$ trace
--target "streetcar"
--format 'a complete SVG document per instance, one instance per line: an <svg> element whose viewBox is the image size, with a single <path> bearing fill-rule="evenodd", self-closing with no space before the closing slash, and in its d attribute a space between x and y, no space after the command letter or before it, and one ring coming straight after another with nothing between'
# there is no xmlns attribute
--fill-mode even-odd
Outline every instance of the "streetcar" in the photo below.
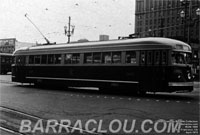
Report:
<svg viewBox="0 0 200 135"><path fill-rule="evenodd" d="M22 48L14 52L15 62L12 67L12 82L33 83L36 85L60 85L74 87L78 86L79 87L97 87L101 90L107 90L111 89L113 90L124 89L131 93L134 92L143 94L147 92L191 92L193 89L193 77L191 67L191 47L185 43L177 40L166 38L151 37L147 38L142 38L104 41L77 43L64 44L48 45Z"/></svg>
<svg viewBox="0 0 200 135"><path fill-rule="evenodd" d="M0 74L8 74L6 73L11 72L11 66L13 63L13 58L12 54L8 53L0 53Z"/></svg>

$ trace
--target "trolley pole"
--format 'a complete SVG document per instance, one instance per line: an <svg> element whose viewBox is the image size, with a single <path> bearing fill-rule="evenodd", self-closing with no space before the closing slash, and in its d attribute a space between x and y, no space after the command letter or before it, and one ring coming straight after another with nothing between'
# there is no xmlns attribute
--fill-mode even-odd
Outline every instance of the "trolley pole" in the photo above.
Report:
<svg viewBox="0 0 200 135"><path fill-rule="evenodd" d="M65 34L65 36L66 34L68 38L68 42L66 43L70 43L70 38L74 33L74 28L76 27L71 25L71 17L69 16L68 29L67 31L67 26L64 26ZM71 29L72 26L72 30Z"/></svg>

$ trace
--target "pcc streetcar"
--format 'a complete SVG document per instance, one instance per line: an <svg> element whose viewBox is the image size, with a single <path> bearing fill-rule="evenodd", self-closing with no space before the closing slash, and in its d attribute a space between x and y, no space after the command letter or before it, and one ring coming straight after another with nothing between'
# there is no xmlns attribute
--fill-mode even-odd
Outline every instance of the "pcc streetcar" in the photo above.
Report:
<svg viewBox="0 0 200 135"><path fill-rule="evenodd" d="M11 66L13 63L13 58L12 54L8 53L0 53L0 74L8 74L6 73L11 72Z"/></svg>
<svg viewBox="0 0 200 135"><path fill-rule="evenodd" d="M139 38L137 39L111 40L109 41L61 44L30 47L20 49L14 52L15 62L12 67L12 81L24 83L33 83L39 85L48 84L71 86L86 86L97 87L104 90L108 88L123 88L129 90L129 92L137 92L141 93L150 92L164 92L187 91L193 91L193 79L191 69L191 47L185 43L177 40L165 38Z"/></svg>

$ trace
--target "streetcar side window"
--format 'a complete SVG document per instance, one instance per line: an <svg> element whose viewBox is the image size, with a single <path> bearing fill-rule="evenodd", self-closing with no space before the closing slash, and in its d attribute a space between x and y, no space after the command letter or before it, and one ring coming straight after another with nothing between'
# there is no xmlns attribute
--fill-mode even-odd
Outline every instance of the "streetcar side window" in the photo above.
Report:
<svg viewBox="0 0 200 135"><path fill-rule="evenodd" d="M7 56L5 57L6 61L4 62L9 63L10 63L10 58Z"/></svg>
<svg viewBox="0 0 200 135"><path fill-rule="evenodd" d="M145 51L141 51L140 58L140 62L141 64L145 64L146 59L145 56Z"/></svg>
<svg viewBox="0 0 200 135"><path fill-rule="evenodd" d="M90 64L91 62L92 64L92 53L85 53L84 56L84 63Z"/></svg>
<svg viewBox="0 0 200 135"><path fill-rule="evenodd" d="M121 63L121 52L113 52L112 55L112 63Z"/></svg>
<svg viewBox="0 0 200 135"><path fill-rule="evenodd" d="M101 62L101 53L99 52L95 52L97 53L93 53L93 63L96 64L100 64Z"/></svg>
<svg viewBox="0 0 200 135"><path fill-rule="evenodd" d="M76 53L78 54L72 54L72 64L76 64L80 63L80 54Z"/></svg>
<svg viewBox="0 0 200 135"><path fill-rule="evenodd" d="M47 62L47 55L42 55L41 58L41 64L46 64Z"/></svg>
<svg viewBox="0 0 200 135"><path fill-rule="evenodd" d="M54 63L57 64L61 64L61 54L55 54L54 57Z"/></svg>
<svg viewBox="0 0 200 135"><path fill-rule="evenodd" d="M136 51L127 51L126 54L126 63L136 64Z"/></svg>
<svg viewBox="0 0 200 135"><path fill-rule="evenodd" d="M34 57L35 56L31 55L29 57L29 64L34 64Z"/></svg>
<svg viewBox="0 0 200 135"><path fill-rule="evenodd" d="M25 64L25 57L23 56L17 56L16 59L16 63L19 64Z"/></svg>
<svg viewBox="0 0 200 135"><path fill-rule="evenodd" d="M4 63L5 63L5 57L3 56L1 56L1 62Z"/></svg>
<svg viewBox="0 0 200 135"><path fill-rule="evenodd" d="M159 65L160 63L160 51L155 51L154 56L154 63L155 65Z"/></svg>
<svg viewBox="0 0 200 135"><path fill-rule="evenodd" d="M105 52L103 53L102 54L102 59L103 57L102 62L102 63L106 64L111 63L111 52Z"/></svg>
<svg viewBox="0 0 200 135"><path fill-rule="evenodd" d="M54 62L54 55L53 54L49 54L48 57L48 64L53 64Z"/></svg>
<svg viewBox="0 0 200 135"><path fill-rule="evenodd" d="M40 60L41 56L40 55L36 55L35 57L34 55L34 64L40 64Z"/></svg>
<svg viewBox="0 0 200 135"><path fill-rule="evenodd" d="M162 53L162 65L166 65L167 63L167 53L168 52L164 51Z"/></svg>
<svg viewBox="0 0 200 135"><path fill-rule="evenodd" d="M147 63L148 65L152 65L152 60L153 56L152 58L153 54L152 56L152 51L148 51L147 54Z"/></svg>
<svg viewBox="0 0 200 135"><path fill-rule="evenodd" d="M72 54L65 54L65 59L64 63L67 64L71 64L72 62Z"/></svg>

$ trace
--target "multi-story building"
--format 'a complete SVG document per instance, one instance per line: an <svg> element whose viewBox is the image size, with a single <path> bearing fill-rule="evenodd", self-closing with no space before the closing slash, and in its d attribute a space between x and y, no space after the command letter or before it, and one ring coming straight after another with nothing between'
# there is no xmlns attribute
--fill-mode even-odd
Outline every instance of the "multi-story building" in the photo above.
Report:
<svg viewBox="0 0 200 135"><path fill-rule="evenodd" d="M0 39L0 53L12 53L17 49L21 48L22 47L28 47L36 45L35 43L21 42L17 41L16 38L6 38L4 39Z"/></svg>
<svg viewBox="0 0 200 135"><path fill-rule="evenodd" d="M200 6L200 0L190 0L190 4L189 0L185 0L188 4L184 5L181 1L182 0L136 0L135 27L135 33L137 33L139 37L156 36L165 37L169 37L179 39L183 39L181 40L187 39L187 35L188 31L187 27L189 22L193 22L191 23L190 24L190 41L193 42L198 42L199 38L199 25L198 16L196 15L196 11ZM181 11L185 11L186 17L181 18ZM195 20L196 17L196 22Z"/></svg>
<svg viewBox="0 0 200 135"><path fill-rule="evenodd" d="M8 38L6 39L0 39L0 53L13 53L15 49L16 39L14 38Z"/></svg>
<svg viewBox="0 0 200 135"><path fill-rule="evenodd" d="M138 37L167 37L176 39L181 40L188 43L192 46L193 50L193 56L197 58L195 62L197 66L199 66L200 50L200 15L197 15L197 11L199 11L200 7L200 0L136 0L135 22L135 32Z"/></svg>

